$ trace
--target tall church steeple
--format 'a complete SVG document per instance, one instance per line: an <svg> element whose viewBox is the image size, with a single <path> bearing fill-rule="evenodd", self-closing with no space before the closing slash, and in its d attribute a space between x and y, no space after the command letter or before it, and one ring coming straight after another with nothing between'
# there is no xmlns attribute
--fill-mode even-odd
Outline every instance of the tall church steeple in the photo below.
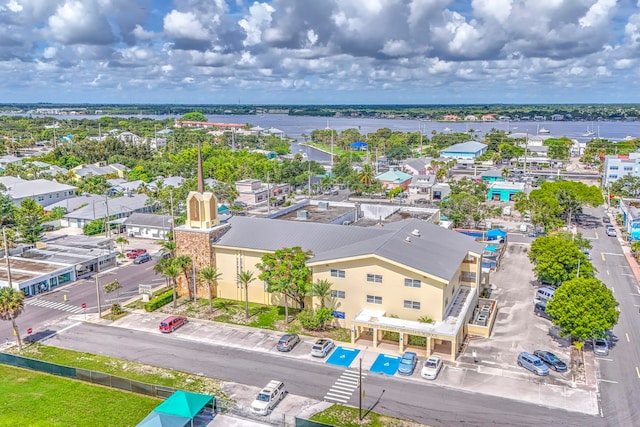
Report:
<svg viewBox="0 0 640 427"><path fill-rule="evenodd" d="M204 193L204 181L203 170L202 161L201 148L200 141L198 141L198 147L197 170L197 191L200 193Z"/></svg>
<svg viewBox="0 0 640 427"><path fill-rule="evenodd" d="M202 162L202 158L200 142L198 142L197 179L197 191L190 191L187 198L187 216L185 226L192 229L209 229L220 224L217 209L217 200L215 196L212 192L205 192L204 178Z"/></svg>

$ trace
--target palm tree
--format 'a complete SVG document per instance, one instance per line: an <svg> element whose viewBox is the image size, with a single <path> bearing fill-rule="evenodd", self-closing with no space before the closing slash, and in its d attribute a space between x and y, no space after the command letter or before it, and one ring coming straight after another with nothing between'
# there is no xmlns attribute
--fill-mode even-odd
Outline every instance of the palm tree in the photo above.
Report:
<svg viewBox="0 0 640 427"><path fill-rule="evenodd" d="M120 252L123 253L124 251L124 246L128 244L129 244L129 242L127 238L123 236L119 236L119 237L115 239L115 243L120 245Z"/></svg>
<svg viewBox="0 0 640 427"><path fill-rule="evenodd" d="M171 282L173 293L173 307L176 308L177 306L177 278L181 272L180 267L176 263L172 262L164 263L164 267L161 274Z"/></svg>
<svg viewBox="0 0 640 427"><path fill-rule="evenodd" d="M0 318L3 320L8 320L12 322L12 326L17 339L19 352L22 352L22 343L17 325L15 320L24 310L24 293L16 290L10 287L2 287L0 290Z"/></svg>
<svg viewBox="0 0 640 427"><path fill-rule="evenodd" d="M252 271L247 271L243 270L238 274L237 279L242 286L244 290L245 294L245 314L246 318L249 318L249 306L248 287L250 283L256 279Z"/></svg>
<svg viewBox="0 0 640 427"><path fill-rule="evenodd" d="M320 298L320 307L323 308L325 307L325 301L327 297L331 295L331 288L333 284L329 281L325 279L315 281L311 286L310 291L310 296L315 296Z"/></svg>
<svg viewBox="0 0 640 427"><path fill-rule="evenodd" d="M375 173L371 165L367 163L363 166L362 170L358 174L358 181L363 184L363 185L368 186L372 185L375 180Z"/></svg>
<svg viewBox="0 0 640 427"><path fill-rule="evenodd" d="M161 247L161 251L163 254L165 253L169 254L170 258L175 258L176 246L176 244L174 240L164 240L158 243Z"/></svg>
<svg viewBox="0 0 640 427"><path fill-rule="evenodd" d="M186 255L181 255L172 259L173 263L181 270L184 275L185 279L185 284L187 288L189 295L189 300L193 299L193 291L192 286L189 286L189 273L192 267L193 263L192 259Z"/></svg>
<svg viewBox="0 0 640 427"><path fill-rule="evenodd" d="M221 276L216 267L211 266L209 267L205 267L200 270L199 275L200 279L205 282L208 290L209 300L209 314L212 314L213 310L213 293L214 286L216 289L216 297L217 295L217 282Z"/></svg>

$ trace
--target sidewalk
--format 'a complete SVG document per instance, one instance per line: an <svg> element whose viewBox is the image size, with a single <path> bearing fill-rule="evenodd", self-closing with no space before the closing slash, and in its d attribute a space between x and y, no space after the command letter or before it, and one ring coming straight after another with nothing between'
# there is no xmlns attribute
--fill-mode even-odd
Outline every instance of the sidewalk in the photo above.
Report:
<svg viewBox="0 0 640 427"><path fill-rule="evenodd" d="M465 353L459 356L457 362L446 362L446 366L437 380L437 385L458 390L506 398L549 407L559 408L570 411L591 414L598 414L597 391L594 378L588 377L585 385L556 378L538 378L514 366L503 366L490 360L480 360L476 364L470 355ZM192 319L186 327L175 332L183 339L262 352L276 352L274 348L282 333L235 325ZM157 323L166 315L153 313L134 312L114 322L100 320L99 322L107 325L159 334ZM358 359L362 358L363 368L368 370L380 354L397 355L397 344L382 343L377 349L362 345L346 343L337 343L345 347L356 348L362 352L351 364L351 369L358 366ZM325 362L312 357L308 352L294 352L278 355L320 363ZM320 410L320 406L310 405L304 412L306 417L312 415L312 408ZM425 383L418 373L405 380ZM302 337L309 347L316 338L310 337ZM591 365L595 362L586 357L585 363ZM83 316L79 316L77 320L85 321ZM421 371L418 365L416 372ZM299 409L295 413L301 413Z"/></svg>

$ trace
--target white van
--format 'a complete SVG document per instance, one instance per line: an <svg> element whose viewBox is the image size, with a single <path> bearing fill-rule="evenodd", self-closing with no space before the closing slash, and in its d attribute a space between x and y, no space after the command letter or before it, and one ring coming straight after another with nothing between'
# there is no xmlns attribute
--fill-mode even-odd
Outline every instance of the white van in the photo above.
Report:
<svg viewBox="0 0 640 427"><path fill-rule="evenodd" d="M257 395L251 406L251 412L261 415L268 415L271 411L284 397L286 393L286 389L283 382L275 380L271 380Z"/></svg>
<svg viewBox="0 0 640 427"><path fill-rule="evenodd" d="M537 290L536 295L536 299L540 300L547 301L553 298L555 289L549 287L545 287Z"/></svg>

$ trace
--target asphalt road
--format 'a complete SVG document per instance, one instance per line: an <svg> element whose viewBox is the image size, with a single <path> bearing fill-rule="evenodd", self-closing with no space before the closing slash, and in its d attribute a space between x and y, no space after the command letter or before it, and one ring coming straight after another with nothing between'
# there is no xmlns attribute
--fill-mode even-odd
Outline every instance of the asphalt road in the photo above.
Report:
<svg viewBox="0 0 640 427"><path fill-rule="evenodd" d="M86 313L97 313L97 300L95 278L77 281L48 293L25 299L25 310L17 319L18 327L24 340L28 328L32 328L34 332L48 330L48 327L72 314L82 314L82 303L86 304ZM153 270L156 259L149 262L138 265L129 264L100 273L99 281L101 296L101 306L103 310L109 307L112 303L126 300L138 294L138 284L151 284L156 286L165 282L161 276L154 275ZM118 297L115 291L112 296L105 294L101 286L117 278L122 286ZM10 322L0 322L0 342L4 342L7 338L14 340L13 331Z"/></svg>
<svg viewBox="0 0 640 427"><path fill-rule="evenodd" d="M609 425L628 426L640 424L640 407L637 400L640 395L640 332L637 327L640 320L640 295L637 282L627 261L617 239L606 235L604 226L599 226L595 231L598 239L592 239L591 262L598 270L596 276L611 288L619 304L620 314L619 321L613 330L612 347L607 357L596 357L599 374L599 384L602 412ZM602 208L585 210L600 219L605 214ZM590 235L587 230L584 235Z"/></svg>
<svg viewBox="0 0 640 427"><path fill-rule="evenodd" d="M290 393L321 400L329 389L344 370L334 366L271 354L208 344L182 339L177 335L163 335L92 324L81 324L47 340L47 344L82 351L106 355L162 367L190 372L234 382L260 387L273 378L278 378L285 382ZM363 383L366 393L363 407L369 408L379 399L374 411L435 426L531 426L550 425L581 426L604 425L600 418L494 397L448 389L433 383L412 381L394 377L376 376L369 374ZM358 394L354 393L348 404L358 406Z"/></svg>

